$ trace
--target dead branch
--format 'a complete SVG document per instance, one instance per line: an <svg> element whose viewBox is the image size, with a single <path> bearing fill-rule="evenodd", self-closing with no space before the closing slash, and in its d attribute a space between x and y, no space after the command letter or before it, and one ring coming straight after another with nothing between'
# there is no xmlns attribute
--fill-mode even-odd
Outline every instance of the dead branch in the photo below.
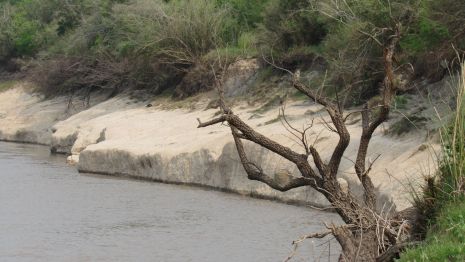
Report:
<svg viewBox="0 0 465 262"><path fill-rule="evenodd" d="M374 191L374 186L368 175L371 166L368 171L366 168L366 160L369 144L374 132L383 122L387 120L389 114L392 101L396 94L398 88L394 80L393 61L395 50L400 39L400 25L396 24L396 34L390 37L390 39L384 51L384 60L385 78L383 84L382 96L383 96L382 104L380 107L378 115L373 121L370 121L370 117L367 104L361 113L362 115L362 133L356 160L355 168L357 175L363 186L365 191L364 193L365 203L370 208L374 209L376 205L376 194Z"/></svg>
<svg viewBox="0 0 465 262"><path fill-rule="evenodd" d="M284 174L284 178L282 175L279 180L271 178L270 176L266 175L260 167L249 161L245 152L243 144L240 137L238 135L238 131L235 127L231 127L232 132L238 153L241 161L247 174L249 179L254 180L260 181L266 184L272 188L282 192L290 190L299 187L312 185L317 186L316 176L312 179L304 177L294 177L289 174Z"/></svg>
<svg viewBox="0 0 465 262"><path fill-rule="evenodd" d="M292 86L304 94L311 100L325 108L329 116L330 122L325 119L321 122L330 130L338 134L339 139L328 161L323 160L315 147L308 144L307 132L312 129L313 123L301 130L293 126L285 115L284 108L280 109L280 118L283 125L299 142L304 148L305 154L298 153L288 147L277 142L258 132L248 125L227 106L224 96L223 84L225 76L215 78L216 85L220 99L221 116L203 123L199 120L199 128L225 122L229 125L240 160L249 179L259 181L279 191L287 191L295 188L307 186L311 187L323 194L348 226L331 227L328 232L307 235L302 239L294 242L295 247L304 240L310 238L321 238L330 234L334 235L344 251L340 261L355 261L360 259L374 261L400 242L407 233L405 222L392 219L390 212L385 212L384 208L379 211L376 207L377 200L374 186L369 175L375 162L379 157L367 164L368 147L375 131L384 122L388 119L392 102L398 89L395 78L394 57L400 38L401 25L397 22L393 28L381 28L368 35L384 45L384 53L383 57L384 65L384 80L381 87L382 99L381 104L371 108L367 105L360 111L362 119L362 133L354 166L355 172L363 187L364 198L362 202L349 192L343 191L337 177L342 159L351 139L346 124L347 117L355 112L344 116L343 107L337 94L336 104L316 90L301 83L298 74L282 69L292 75ZM300 178L287 173L271 176L265 173L261 167L249 160L242 140L248 141L267 149L296 165L301 174ZM393 33L391 36L385 37L382 43L377 36ZM309 162L310 154L317 170L313 169ZM286 261L292 258L292 253Z"/></svg>
<svg viewBox="0 0 465 262"><path fill-rule="evenodd" d="M311 239L313 238L317 239L321 239L327 236L332 234L332 231L330 230L327 231L318 233L316 233L305 235L300 238L299 239L292 242L293 247L293 251L289 255L284 261L284 262L288 262L289 261L294 257L296 253L300 243L301 243L307 239Z"/></svg>
<svg viewBox="0 0 465 262"><path fill-rule="evenodd" d="M219 117L203 123L201 121L199 118L197 119L199 123L198 128L206 127L227 121L227 116L225 115L223 115Z"/></svg>

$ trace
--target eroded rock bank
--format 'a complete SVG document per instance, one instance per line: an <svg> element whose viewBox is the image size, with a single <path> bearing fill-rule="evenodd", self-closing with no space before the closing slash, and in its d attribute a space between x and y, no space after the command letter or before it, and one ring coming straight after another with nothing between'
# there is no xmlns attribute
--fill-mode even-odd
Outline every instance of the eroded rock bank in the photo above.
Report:
<svg viewBox="0 0 465 262"><path fill-rule="evenodd" d="M71 100L67 97L58 97L46 99L41 95L34 92L31 84L26 82L14 82L11 87L0 93L0 140L14 142L48 145L52 144L53 125L68 118L73 115L86 109L85 100L79 98ZM103 93L94 96L91 101L92 105L104 101L107 96Z"/></svg>
<svg viewBox="0 0 465 262"><path fill-rule="evenodd" d="M168 108L162 98L151 101L152 107L147 107L145 103L138 103L123 95L98 103L88 108L78 108L71 112L65 98L45 100L29 92L20 84L0 94L0 140L38 143L50 145L52 151L68 154L68 160L76 164L79 171L112 175L120 175L166 182L198 185L287 202L295 202L325 207L327 202L320 194L309 188L296 189L285 193L276 192L262 183L248 180L236 153L228 127L220 125L197 130L197 117L205 121L217 115L217 109L205 109L210 100L199 97L188 107ZM421 180L423 170L432 170L434 163L431 159L431 153L423 135L414 135L397 138L385 135L383 128L375 134L369 153L372 160L381 155L373 167L372 176L382 200L390 200L400 210L410 205L408 200L409 184ZM314 118L314 137L318 148L324 157L328 157L337 142L337 136L326 130L324 122L325 114L319 107L304 101L297 101L288 104L286 108L287 119L298 128ZM253 127L276 140L297 149L299 145L292 138L279 120L278 107L265 110L243 104L236 104L235 111ZM285 173L298 174L298 170L281 157L248 143L247 147L256 162L262 165L265 170L280 179L286 179ZM349 130L352 135L352 141L346 153L346 159L341 166L341 179L347 180L347 185L356 191L359 186L354 174L352 160L355 155L360 133L360 120L354 116L350 121Z"/></svg>

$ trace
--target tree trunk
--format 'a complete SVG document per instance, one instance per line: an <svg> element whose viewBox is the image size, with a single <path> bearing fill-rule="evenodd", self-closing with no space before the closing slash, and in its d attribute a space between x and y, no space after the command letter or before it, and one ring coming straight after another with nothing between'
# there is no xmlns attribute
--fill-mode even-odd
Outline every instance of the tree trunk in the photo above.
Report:
<svg viewBox="0 0 465 262"><path fill-rule="evenodd" d="M328 160L322 159L318 150L314 147L315 143L309 143L307 131L312 128L314 122L301 130L294 127L286 120L283 108L282 114L286 128L292 135L299 139L303 150L296 151L285 145L279 143L260 133L246 123L227 106L224 97L223 81L224 76L216 80L216 86L218 90L222 115L206 122L199 121L199 128L226 122L229 124L240 159L249 179L263 182L272 188L283 192L302 187L311 187L323 194L347 225L328 227L342 247L342 254L339 261L376 261L381 252L387 247L398 244L399 235L404 233L403 221L391 220L381 211L376 210L376 195L374 186L369 175L374 161L367 164L367 154L370 141L375 131L388 118L390 107L398 89L395 79L393 59L397 45L400 39L400 24L396 24L392 29L382 31L394 33L385 40L384 53L385 75L382 90L382 100L380 104L371 108L367 106L360 112L362 116L362 134L355 164L355 171L364 191L364 201L360 201L351 192L347 192L342 189L338 179L340 164L351 138L346 125L347 117L352 113L345 115L339 103L321 95L316 89L307 86L300 82L298 76L289 71L293 77L292 83L295 88L303 93L311 100L324 107L331 120L328 124L325 120L327 130L338 134L339 140ZM286 181L279 180L273 175L268 174L258 165L249 159L243 144L243 140L252 142L280 156L294 164L301 173L301 177L286 173ZM309 159L313 160L314 166L310 164ZM379 112L375 113L376 108Z"/></svg>
<svg viewBox="0 0 465 262"><path fill-rule="evenodd" d="M339 259L340 262L348 262L363 261L370 262L375 261L379 254L377 235L375 229L367 230L369 231L357 232L355 235L351 232L345 228L340 228L335 230L334 229L334 234L341 245L342 249L342 253Z"/></svg>

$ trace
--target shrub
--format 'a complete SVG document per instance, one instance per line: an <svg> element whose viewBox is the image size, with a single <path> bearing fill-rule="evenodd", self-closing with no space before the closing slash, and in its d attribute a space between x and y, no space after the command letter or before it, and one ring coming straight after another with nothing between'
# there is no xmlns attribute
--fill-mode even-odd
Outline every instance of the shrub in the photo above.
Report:
<svg viewBox="0 0 465 262"><path fill-rule="evenodd" d="M401 43L403 54L396 58L401 62L414 60L415 69L421 77L426 75L430 78L441 78L445 71L441 63L451 61L452 44L459 50L465 49L464 26L465 3L460 0L427 1L423 0L349 0L345 1L317 0L142 0L12 0L0 2L0 63L4 65L16 58L37 58L39 63L49 60L52 64L63 60L73 60L77 57L83 57L89 75L128 75L140 82L153 84L149 76L164 83L175 83L171 77L186 75L190 69L195 71L206 67L201 63L210 63L219 55L231 62L239 57L264 56L279 65L292 70L299 68L304 70L315 64L328 66L330 90L334 93L346 90L336 90L335 86L346 87L352 93L347 100L350 105L360 103L376 94L382 77L378 70L382 65L380 59L383 49L366 34L376 35L381 41L390 34L379 29L389 27L393 20L402 22L406 29ZM142 84L125 84L121 86L150 86ZM130 70L136 70L145 72L140 74Z"/></svg>
<svg viewBox="0 0 465 262"><path fill-rule="evenodd" d="M221 37L221 31L224 26L225 20L228 10L224 8L217 8L214 2L204 0L180 1L172 1L168 4L161 1L139 0L133 3L117 5L114 10L115 12L114 17L119 29L117 32L118 42L123 44L121 49L130 46L133 52L143 53L148 56L152 55L171 63L192 64L199 60L199 58L213 49L223 46L223 41Z"/></svg>
<svg viewBox="0 0 465 262"><path fill-rule="evenodd" d="M41 25L36 21L27 19L22 13L17 13L12 17L13 29L15 32L12 37L12 40L15 54L19 56L32 56L38 51L42 44L43 39L41 33Z"/></svg>
<svg viewBox="0 0 465 262"><path fill-rule="evenodd" d="M14 48L13 43L11 40L13 32L13 26L11 16L11 14L13 11L11 6L7 4L0 4L0 62L4 62L9 59L12 54Z"/></svg>
<svg viewBox="0 0 465 262"><path fill-rule="evenodd" d="M465 1L459 0L443 0L439 1L429 1L429 11L428 15L430 19L436 22L441 26L443 26L448 29L449 35L448 42L444 43L450 45L452 42L458 49L465 50L465 36L464 38L465 30L464 26L465 20Z"/></svg>
<svg viewBox="0 0 465 262"><path fill-rule="evenodd" d="M305 0L271 0L264 12L263 22L260 28L262 32L259 36L259 42L263 50L271 50L279 54L293 48L301 46L314 46L321 43L327 33L327 27L323 18L316 12L311 12L309 1Z"/></svg>
<svg viewBox="0 0 465 262"><path fill-rule="evenodd" d="M178 98L185 98L194 95L203 91L207 91L213 89L215 80L215 76L210 68L201 64L199 64L192 69L184 76L179 84L174 91L173 97Z"/></svg>
<svg viewBox="0 0 465 262"><path fill-rule="evenodd" d="M224 39L228 41L232 45L233 45L241 41L240 39L242 35L252 31L263 21L263 12L268 4L269 0L257 0L253 1L245 0L216 0L219 7L226 8L230 10L230 15L226 16L226 21L223 30L223 35Z"/></svg>
<svg viewBox="0 0 465 262"><path fill-rule="evenodd" d="M329 76L328 83L330 89L336 89L340 96L345 97L344 101L346 106L358 105L365 102L377 94L384 78L383 71L378 69L383 68L383 56L384 48L383 44L395 32L388 32L387 28L396 28L395 23L402 23L401 30L408 27L418 19L418 12L417 7L422 0L368 0L360 1L352 0L341 2L338 6L331 1L315 1L314 8L332 21L328 26L328 34L322 45L322 52L329 65Z"/></svg>
<svg viewBox="0 0 465 262"><path fill-rule="evenodd" d="M463 58L465 47L465 41L463 36L465 32L463 25L465 22L465 2L460 0L441 0L439 1L423 1L419 9L419 18L410 27L401 43L405 55L413 63L417 77L424 77L433 82L441 80L447 73L448 67L457 68L460 66L456 59L457 53Z"/></svg>
<svg viewBox="0 0 465 262"><path fill-rule="evenodd" d="M407 52L413 55L430 50L442 43L449 37L449 33L447 28L439 23L430 19L426 17L421 17L417 25L402 39L401 44L402 48Z"/></svg>
<svg viewBox="0 0 465 262"><path fill-rule="evenodd" d="M30 73L29 79L38 84L40 92L44 94L48 97L78 93L90 93L94 91L104 89L111 90L112 96L127 90L141 89L153 94L159 94L166 89L177 85L185 74L169 65L162 66L142 57L116 59L110 56L99 55L90 57L82 56L63 56L36 62L36 64Z"/></svg>

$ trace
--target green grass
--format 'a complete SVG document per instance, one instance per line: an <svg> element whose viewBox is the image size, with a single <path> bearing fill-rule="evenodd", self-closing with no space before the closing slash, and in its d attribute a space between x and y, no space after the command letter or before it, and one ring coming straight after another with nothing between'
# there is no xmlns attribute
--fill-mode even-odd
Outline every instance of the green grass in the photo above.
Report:
<svg viewBox="0 0 465 262"><path fill-rule="evenodd" d="M430 230L424 243L418 247L407 251L401 257L400 261L433 261L437 262L444 261L465 261L465 199L451 202L440 210L437 216L435 223L430 225Z"/></svg>
<svg viewBox="0 0 465 262"><path fill-rule="evenodd" d="M18 81L11 80L10 81L0 82L0 92L3 92L13 87L17 82Z"/></svg>
<svg viewBox="0 0 465 262"><path fill-rule="evenodd" d="M403 110L407 109L408 103L409 102L407 97L404 95L399 95L395 97L393 104L393 108L399 110Z"/></svg>

